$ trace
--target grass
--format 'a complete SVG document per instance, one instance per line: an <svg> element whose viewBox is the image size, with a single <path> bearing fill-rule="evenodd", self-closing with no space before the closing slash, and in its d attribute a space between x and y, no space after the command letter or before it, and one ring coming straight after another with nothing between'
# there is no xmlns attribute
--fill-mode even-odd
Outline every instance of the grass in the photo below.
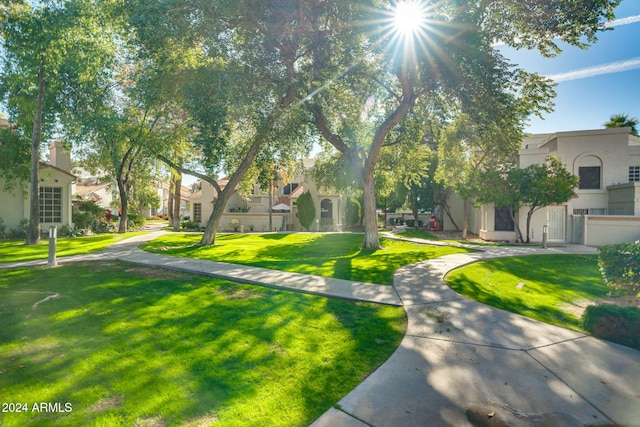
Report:
<svg viewBox="0 0 640 427"><path fill-rule="evenodd" d="M278 270L380 284L393 285L393 274L398 268L424 260L452 253L468 252L468 250L459 248L422 245L382 238L383 250L365 250L361 248L363 236L359 234L342 233L338 234L301 234L236 234L218 235L215 246L203 247L195 246L202 236L190 234L166 235L145 244L142 248L151 252L161 253L170 255L219 261L260 267Z"/></svg>
<svg viewBox="0 0 640 427"><path fill-rule="evenodd" d="M390 356L401 340L407 324L401 308L333 300L314 296L279 291L118 262L76 264L52 269L5 269L0 276L0 388L4 402L28 403L28 413L0 413L1 426L53 425L78 426L167 425L266 426L306 426L334 404ZM31 412L34 402L70 404L73 411L56 413Z"/></svg>
<svg viewBox="0 0 640 427"><path fill-rule="evenodd" d="M92 253L100 251L118 241L137 235L144 234L144 232L133 232L125 234L118 234L108 233L91 236L82 237L60 238L57 241L56 256L60 257ZM26 261L44 259L48 259L48 240L43 239L39 245L31 246L27 245L22 241L12 241L0 242L0 263L4 263Z"/></svg>
<svg viewBox="0 0 640 427"><path fill-rule="evenodd" d="M418 238L428 240L434 240L436 241L440 239L436 236L421 229L410 228L406 228L404 232L396 234L399 236L407 238Z"/></svg>
<svg viewBox="0 0 640 427"><path fill-rule="evenodd" d="M598 255L537 255L531 256L495 259L476 263L454 270L445 277L445 281L451 288L464 295L477 301L538 320L578 331L584 332L581 318L572 313L570 309L572 304L598 300L607 296L609 289L602 279L598 266Z"/></svg>

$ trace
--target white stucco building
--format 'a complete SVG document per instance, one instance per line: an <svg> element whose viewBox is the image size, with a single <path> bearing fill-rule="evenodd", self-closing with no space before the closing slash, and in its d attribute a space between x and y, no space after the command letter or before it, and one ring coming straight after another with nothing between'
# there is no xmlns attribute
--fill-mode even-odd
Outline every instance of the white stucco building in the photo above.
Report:
<svg viewBox="0 0 640 427"><path fill-rule="evenodd" d="M40 229L46 231L51 225L59 227L72 224L72 212L71 197L76 176L71 173L71 161L69 152L64 148L61 141L53 141L49 148L50 163L40 162L39 169ZM0 215L7 229L15 229L20 227L21 220L29 218L30 214L29 182L25 182L10 190L5 189L4 182L0 182Z"/></svg>
<svg viewBox="0 0 640 427"><path fill-rule="evenodd" d="M542 209L533 214L529 238L533 241L542 241L543 227L547 226L549 242L571 242L595 245L640 240L640 138L630 134L630 128L606 129L577 131L532 135L524 140L518 154L520 168L525 168L531 164L544 162L549 155L562 161L567 170L580 178L580 184L575 190L575 197L563 204ZM479 208L470 210L470 231L487 240L515 240L516 236L508 214L504 209L497 209L492 205L484 205ZM521 231L526 234L526 209L522 209L518 215ZM456 221L462 222L461 209L456 209Z"/></svg>

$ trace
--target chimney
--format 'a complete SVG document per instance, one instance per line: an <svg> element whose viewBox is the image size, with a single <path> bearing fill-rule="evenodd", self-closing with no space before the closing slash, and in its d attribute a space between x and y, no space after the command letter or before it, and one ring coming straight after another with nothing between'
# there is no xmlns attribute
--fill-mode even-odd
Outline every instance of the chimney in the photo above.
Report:
<svg viewBox="0 0 640 427"><path fill-rule="evenodd" d="M71 164L70 153L64 148L61 140L54 140L49 147L50 155L50 161L51 165L71 173Z"/></svg>

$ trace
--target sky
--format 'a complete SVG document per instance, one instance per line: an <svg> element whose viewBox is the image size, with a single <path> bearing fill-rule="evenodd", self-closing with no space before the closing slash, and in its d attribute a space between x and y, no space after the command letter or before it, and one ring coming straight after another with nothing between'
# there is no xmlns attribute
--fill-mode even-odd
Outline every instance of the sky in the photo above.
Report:
<svg viewBox="0 0 640 427"><path fill-rule="evenodd" d="M558 84L555 89L557 93L554 112L543 115L544 119L533 117L524 131L531 133L548 133L577 130L601 129L613 114L627 114L640 119L640 0L623 0L615 11L616 18L611 25L612 30L598 33L598 41L587 50L565 45L562 46L563 52L557 57L549 59L542 57L537 51L517 50L501 47L503 54L513 62L526 70L550 77Z"/></svg>

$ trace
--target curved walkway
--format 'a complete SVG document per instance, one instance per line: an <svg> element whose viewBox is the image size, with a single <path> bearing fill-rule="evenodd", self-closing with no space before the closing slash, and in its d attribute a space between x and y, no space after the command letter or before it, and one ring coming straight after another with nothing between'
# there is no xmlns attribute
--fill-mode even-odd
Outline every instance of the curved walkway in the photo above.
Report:
<svg viewBox="0 0 640 427"><path fill-rule="evenodd" d="M361 427L366 426L565 426L608 425L640 426L640 351L593 338L579 333L533 320L467 299L444 285L444 275L450 270L481 259L539 253L594 253L595 249L574 245L559 248L535 249L528 247L482 247L482 252L449 255L402 268L395 274L394 285L404 305L408 319L408 330L399 348L382 366L314 423L312 427L345 426Z"/></svg>
<svg viewBox="0 0 640 427"><path fill-rule="evenodd" d="M614 425L640 426L640 351L599 340L576 332L543 323L481 304L459 295L446 286L443 279L447 272L462 265L484 259L538 253L596 253L593 248L575 245L546 249L526 247L476 247L480 252L449 255L402 268L395 273L393 287L346 281L208 261L151 254L138 249L139 244L157 237L159 233L155 232L118 242L101 253L59 259L60 263L78 261L114 259L199 273L228 279L322 295L404 306L408 319L408 330L401 344L392 356L362 383L313 423L313 427L414 426L555 426ZM0 268L46 265L46 260L22 263L0 264Z"/></svg>

